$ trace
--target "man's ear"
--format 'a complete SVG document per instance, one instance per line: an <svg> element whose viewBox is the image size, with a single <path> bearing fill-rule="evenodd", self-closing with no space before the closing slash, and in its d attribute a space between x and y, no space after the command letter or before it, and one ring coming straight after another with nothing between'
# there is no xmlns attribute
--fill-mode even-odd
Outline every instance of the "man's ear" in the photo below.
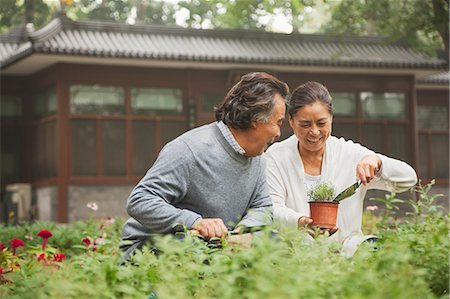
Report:
<svg viewBox="0 0 450 299"><path fill-rule="evenodd" d="M259 125L257 121L252 121L251 124L250 128L252 129L256 129L258 126Z"/></svg>

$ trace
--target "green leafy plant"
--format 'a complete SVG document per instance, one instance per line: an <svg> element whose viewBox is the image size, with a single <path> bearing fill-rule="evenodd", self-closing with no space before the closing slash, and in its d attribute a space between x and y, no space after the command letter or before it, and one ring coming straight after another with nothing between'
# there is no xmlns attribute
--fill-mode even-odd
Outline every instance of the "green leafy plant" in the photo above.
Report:
<svg viewBox="0 0 450 299"><path fill-rule="evenodd" d="M335 187L330 183L324 182L320 182L310 190L308 192L308 196L310 197L311 201L333 201L334 198L336 193Z"/></svg>
<svg viewBox="0 0 450 299"><path fill-rule="evenodd" d="M449 293L449 266L448 253L450 249L449 226L450 214L441 210L438 214L433 207L435 203L427 186L425 190L417 189L421 213L408 214L394 227L378 226L375 233L380 237L376 252L370 244L362 244L353 258L345 258L340 253L341 245L321 235L312 243L306 241L307 233L285 227L274 226L279 233L274 236L270 227L253 235L253 246L248 249L225 242L221 248L212 248L199 238L188 236L180 241L176 236L157 236L153 245L158 248L158 254L146 247L137 253L127 262L123 262L119 246L123 221L118 219L101 221L92 220L65 225L39 222L22 226L0 226L0 298L158 298L370 298L447 298ZM394 211L398 202L389 197L386 201ZM10 241L22 238L24 245L18 241ZM41 230L50 230L53 236L45 232ZM383 219L373 218L374 223ZM66 259L61 258L61 253L66 255Z"/></svg>

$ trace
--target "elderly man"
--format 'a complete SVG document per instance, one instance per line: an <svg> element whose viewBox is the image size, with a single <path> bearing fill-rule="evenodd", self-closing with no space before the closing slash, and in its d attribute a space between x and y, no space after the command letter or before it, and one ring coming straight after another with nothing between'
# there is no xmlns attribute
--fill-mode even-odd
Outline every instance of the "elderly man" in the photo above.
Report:
<svg viewBox="0 0 450 299"><path fill-rule="evenodd" d="M265 163L261 155L280 134L280 129L285 113L285 100L289 92L286 84L266 73L257 72L244 75L238 83L231 88L221 105L216 108L216 122L190 130L167 144L161 151L155 163L133 190L127 202L127 212L131 217L125 224L123 230L123 240L128 241L122 248L128 255L137 248L141 248L153 233L174 233L179 226L196 230L206 239L227 236L229 230L238 230L242 227L248 227L271 224L272 220L272 204L265 178Z"/></svg>

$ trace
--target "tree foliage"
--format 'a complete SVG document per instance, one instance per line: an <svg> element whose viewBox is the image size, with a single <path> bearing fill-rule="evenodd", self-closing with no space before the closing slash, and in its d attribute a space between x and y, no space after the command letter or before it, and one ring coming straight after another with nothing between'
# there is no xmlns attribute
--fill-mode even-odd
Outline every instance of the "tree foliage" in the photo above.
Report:
<svg viewBox="0 0 450 299"><path fill-rule="evenodd" d="M71 19L96 19L131 23L136 24L180 25L191 28L215 28L272 31L271 21L277 15L284 16L294 32L303 32L306 25L314 20L308 18L309 12L324 4L331 13L331 19L318 31L333 34L374 35L388 37L390 42L401 40L418 49L431 53L438 49L445 49L448 60L449 30L449 0L333 0L232 0L228 1L214 0L186 0L172 1L150 0L60 0L56 2L41 0L0 0L0 31L6 31L14 25L33 22L37 29L46 24L57 10L64 10ZM181 25L179 15L185 16Z"/></svg>
<svg viewBox="0 0 450 299"><path fill-rule="evenodd" d="M432 52L438 49L445 49L447 60L449 55L448 45L449 43L449 20L448 16L449 8L449 0L404 0L400 1L388 0L355 0L351 1L341 1L332 8L332 17L330 22L324 25L324 31L331 34L372 35L378 35L388 37L391 42L402 40L406 42L410 45L423 51Z"/></svg>
<svg viewBox="0 0 450 299"><path fill-rule="evenodd" d="M50 21L52 16L51 9L43 0L24 0L20 1L16 0L0 0L0 32L6 31L12 27L27 24L32 22L36 28L40 27L44 25Z"/></svg>

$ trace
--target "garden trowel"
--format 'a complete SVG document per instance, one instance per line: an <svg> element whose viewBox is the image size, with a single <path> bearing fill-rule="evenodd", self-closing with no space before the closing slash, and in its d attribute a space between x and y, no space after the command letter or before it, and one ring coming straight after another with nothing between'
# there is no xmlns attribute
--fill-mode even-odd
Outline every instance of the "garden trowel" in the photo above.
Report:
<svg viewBox="0 0 450 299"><path fill-rule="evenodd" d="M353 184L347 188L337 195L333 201L338 202L354 194L357 189L361 184L361 181L357 181L357 182Z"/></svg>

